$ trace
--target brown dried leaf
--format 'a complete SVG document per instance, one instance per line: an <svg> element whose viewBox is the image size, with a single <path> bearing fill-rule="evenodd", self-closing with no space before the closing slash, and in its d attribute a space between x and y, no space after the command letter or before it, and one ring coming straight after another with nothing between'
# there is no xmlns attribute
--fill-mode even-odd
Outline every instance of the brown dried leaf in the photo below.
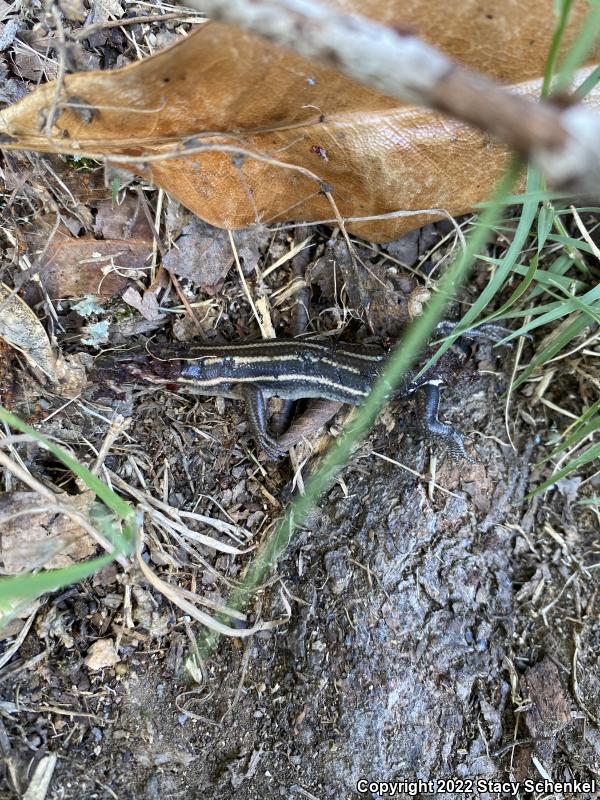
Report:
<svg viewBox="0 0 600 800"><path fill-rule="evenodd" d="M112 199L104 199L96 203L97 211L94 226L94 234L106 240L113 239L139 239L146 240L151 239L152 233L137 197L127 192L122 202L115 203Z"/></svg>
<svg viewBox="0 0 600 800"><path fill-rule="evenodd" d="M177 240L176 245L164 257L163 264L166 269L179 277L185 277L192 281L208 294L214 294L220 289L227 274L234 262L234 256L228 233L196 219L186 226ZM269 237L266 229L261 226L251 225L247 230L237 231L233 234L236 249L244 274L249 275L254 271L259 261L262 249L267 246Z"/></svg>
<svg viewBox="0 0 600 800"><path fill-rule="evenodd" d="M56 358L45 330L43 326L30 307L9 287L5 283L0 283L0 335L7 343L24 354L33 365L38 367L52 380L56 381Z"/></svg>
<svg viewBox="0 0 600 800"><path fill-rule="evenodd" d="M233 237L236 249L243 273L248 276L252 274L256 268L260 260L262 252L265 250L271 237L267 229L262 226L253 224L245 230L238 230L233 233Z"/></svg>
<svg viewBox="0 0 600 800"><path fill-rule="evenodd" d="M142 275L152 251L152 237L147 224L145 230L135 227L130 238L108 239L97 239L90 235L74 238L66 228L58 228L48 245L50 227L48 223L41 221L26 231L26 238L34 261L43 254L39 269L40 278L51 299L86 296L91 293L101 298L109 298L124 289L131 280ZM118 221L112 227L118 229L122 223Z"/></svg>
<svg viewBox="0 0 600 800"><path fill-rule="evenodd" d="M146 319L152 321L161 319L165 316L160 313L158 300L156 294L151 291L145 291L142 296L134 287L129 286L123 294L122 299L129 305L137 310Z"/></svg>
<svg viewBox="0 0 600 800"><path fill-rule="evenodd" d="M26 49L21 45L17 45L13 58L15 72L20 78L30 82L38 82L43 79L51 80L55 78L58 72L58 67L57 63L49 59L44 59L41 54L34 49Z"/></svg>
<svg viewBox="0 0 600 800"><path fill-rule="evenodd" d="M164 256L163 263L166 270L173 273L179 277L185 277L202 287L204 291L213 294L219 289L234 260L228 234L224 231L219 230L199 220L194 220L183 229L174 247Z"/></svg>
<svg viewBox="0 0 600 800"><path fill-rule="evenodd" d="M5 573L13 574L36 569L42 566L48 569L67 566L90 557L96 551L96 542L72 519L53 510L36 513L26 513L30 509L47 505L36 492L15 492L0 496L0 555ZM75 496L61 495L57 498L62 505L86 514L94 501L93 492Z"/></svg>
<svg viewBox="0 0 600 800"><path fill-rule="evenodd" d="M0 112L0 133L13 138L4 146L62 152L117 154L145 159L135 168L211 224L232 228L287 219L315 220L332 217L332 210L320 189L327 183L342 214L348 217L442 208L455 215L467 211L484 198L507 164L508 152L466 126L425 110L399 106L398 101L381 95L327 69L317 67L258 38L212 22L201 27L178 44L149 59L117 71L68 75L50 141L40 129L40 121L52 108L54 85L42 86L19 103ZM451 6L441 0L422 0L408 4L397 0L371 0L367 3L330 0L330 4L359 11L385 23L411 28L457 60L510 84L516 92L537 95L554 24L553 0L533 0L529 2L464 0ZM368 239L387 241L440 215L419 213L408 217L353 224L353 229ZM147 158L164 154L193 136L195 144L214 146L214 151L154 162ZM217 151L220 144L259 152L286 164L289 168ZM562 46L568 47L587 12L586 4L575 4ZM83 102L97 112L83 119L76 106ZM587 102L597 108L600 103L600 88ZM297 171L298 166L315 174L314 180Z"/></svg>

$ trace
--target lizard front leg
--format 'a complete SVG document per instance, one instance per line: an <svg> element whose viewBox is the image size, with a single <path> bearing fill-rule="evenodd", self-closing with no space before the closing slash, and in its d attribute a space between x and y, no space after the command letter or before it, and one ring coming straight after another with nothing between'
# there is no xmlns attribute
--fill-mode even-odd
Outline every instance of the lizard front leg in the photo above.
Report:
<svg viewBox="0 0 600 800"><path fill-rule="evenodd" d="M264 395L260 388L251 384L244 384L241 388L241 392L246 404L246 412L252 435L258 447L265 451L268 457L276 461L285 454L286 450L267 432L266 409L266 403Z"/></svg>

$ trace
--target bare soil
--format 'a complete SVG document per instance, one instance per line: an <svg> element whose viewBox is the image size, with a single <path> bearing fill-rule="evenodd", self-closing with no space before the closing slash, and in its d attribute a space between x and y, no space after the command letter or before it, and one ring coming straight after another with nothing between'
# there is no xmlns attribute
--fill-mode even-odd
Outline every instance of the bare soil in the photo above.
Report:
<svg viewBox="0 0 600 800"><path fill-rule="evenodd" d="M534 450L531 438L519 442L518 455L491 439L483 440L478 464L442 465L432 498L423 482L370 454L370 448L402 458L419 470L425 455L420 445L381 432L381 425L321 502L296 539L277 572L288 597L293 597L290 622L246 641L225 641L207 665L206 684L199 687L187 683L181 659L189 645L180 616L160 596L152 595L152 621L126 632L117 666L90 675L82 661L95 637L113 634L121 625L116 600L125 581L112 566L94 579L50 599L2 681L4 703L15 703L15 711L4 710L4 727L12 742L10 761L23 778L29 764L49 749L60 754L49 797L136 798L173 797L357 797L357 781L452 778L498 780L539 779L539 764L555 779L594 779L599 761L594 715L599 693L593 654L597 645L597 595L592 567L597 543L588 511L573 517L557 491L554 505L523 504ZM466 425L486 407L483 432L498 430L496 378L482 377L477 391L448 417ZM263 617L282 616L279 582L266 591L261 603ZM546 532L550 526L569 539L563 545ZM476 797L500 797L502 793L476 793ZM164 634L153 637L152 624Z"/></svg>

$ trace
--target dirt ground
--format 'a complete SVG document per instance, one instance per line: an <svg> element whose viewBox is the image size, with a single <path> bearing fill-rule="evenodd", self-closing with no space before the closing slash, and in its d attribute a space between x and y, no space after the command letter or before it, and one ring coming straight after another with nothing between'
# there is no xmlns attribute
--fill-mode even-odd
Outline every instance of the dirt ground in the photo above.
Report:
<svg viewBox="0 0 600 800"><path fill-rule="evenodd" d="M291 601L290 621L248 640L224 641L206 667L206 685L187 683L181 661L189 645L184 619L159 595L149 593L135 573L125 577L115 566L45 602L30 633L2 677L2 727L10 745L7 765L24 781L41 754L55 751L59 757L49 798L94 798L223 797L346 798L379 796L356 793L357 781L428 780L449 777L471 781L541 780L541 770L557 780L594 780L598 770L597 592L593 568L598 560L597 530L589 511L574 510L560 490L543 502L523 503L536 450L532 435L524 434L515 453L493 435L503 426L497 411L502 378L483 374L470 398L449 397L447 418L482 433L478 464L442 464L432 497L425 482L374 455L382 452L422 472L427 452L420 443L378 427L296 537L261 605L263 619L283 617L282 590ZM122 630L118 664L90 673L83 661L97 637L113 637ZM135 625L123 633L122 593L126 582L133 586ZM505 797L506 792L480 792L475 797ZM226 484L233 472L218 477Z"/></svg>
<svg viewBox="0 0 600 800"><path fill-rule="evenodd" d="M484 342L473 348L466 370L444 394L442 417L467 435L471 461L440 458L432 471L432 453L415 425L416 403L394 399L292 541L271 581L253 598L246 621L280 621L248 638L223 638L195 684L183 664L202 629L142 577L139 568L112 564L88 580L43 598L39 606L2 633L0 655L14 649L0 672L0 798L42 799L273 798L322 800L389 797L585 798L600 797L600 630L596 570L600 564L597 511L578 502L598 492L599 480L590 466L532 500L524 497L549 474L549 464L538 464L565 421L524 389L509 406L510 445L503 410L515 351L497 351ZM14 285L24 255L37 264L46 296L35 281L23 282L20 294L36 311L67 360L88 378L73 400L46 387L12 351L2 352L3 404L56 439L88 466L93 465L118 414L127 421L103 456L100 475L143 512L143 561L162 579L209 604L207 611L224 603L253 556L214 552L199 535L232 542L215 524L236 528L240 549L261 546L282 514L308 450L276 463L256 454L240 404L213 398L202 399L139 385L106 388L94 379L93 362L100 352L147 340L188 342L197 333L175 288L153 301L135 270L159 253L143 207L156 214L158 193L138 183L123 187L116 205L100 164L75 165L64 158L3 153L4 207L2 218L3 280ZM414 312L424 278L447 263L457 245L452 226L440 222L382 248L354 241L359 263L350 259L341 233L320 226L293 232L256 230L236 240L250 289L272 300L272 322L279 335L293 335L309 290L308 324L319 332L337 330L350 341L397 336ZM222 234L194 220L179 206L166 200L160 230L165 262L187 301L202 312L202 338L233 341L257 333L250 306ZM24 44L17 38L2 54L3 102L14 102L39 79L42 45L32 33ZM46 451L27 441L15 447L32 476L56 492L88 502L82 486ZM113 28L83 46L94 67L126 62L123 34ZM576 374L564 363L548 388L548 399L579 414L582 390ZM122 253L126 242L131 273L107 272L96 292L104 261L89 266L90 253ZM449 312L458 319L487 280L481 269ZM51 753L57 758L47 790L31 785L37 768ZM33 532L21 524L11 557L30 555ZM261 272L307 238L311 244L264 279ZM313 443L317 450L340 431L345 411ZM589 790L554 790L542 781L593 783ZM158 46L174 37L175 22L153 28ZM4 504L29 487L5 478ZM32 32L43 12L34 5L25 27ZM53 230L51 210L61 208L63 227ZM148 40L131 25L140 47ZM1 568L8 573L6 539Z"/></svg>

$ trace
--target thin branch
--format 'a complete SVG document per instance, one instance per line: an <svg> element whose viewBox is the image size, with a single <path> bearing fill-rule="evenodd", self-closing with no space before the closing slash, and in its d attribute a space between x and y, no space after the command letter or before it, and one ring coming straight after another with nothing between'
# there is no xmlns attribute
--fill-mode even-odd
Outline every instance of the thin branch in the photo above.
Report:
<svg viewBox="0 0 600 800"><path fill-rule="evenodd" d="M197 12L187 11L183 8L180 12L131 17L97 23L89 25L71 33L70 37L76 40L83 40L102 30L137 24L141 25L168 21L179 20L183 23L188 23L196 21L204 21L202 17L197 15Z"/></svg>

